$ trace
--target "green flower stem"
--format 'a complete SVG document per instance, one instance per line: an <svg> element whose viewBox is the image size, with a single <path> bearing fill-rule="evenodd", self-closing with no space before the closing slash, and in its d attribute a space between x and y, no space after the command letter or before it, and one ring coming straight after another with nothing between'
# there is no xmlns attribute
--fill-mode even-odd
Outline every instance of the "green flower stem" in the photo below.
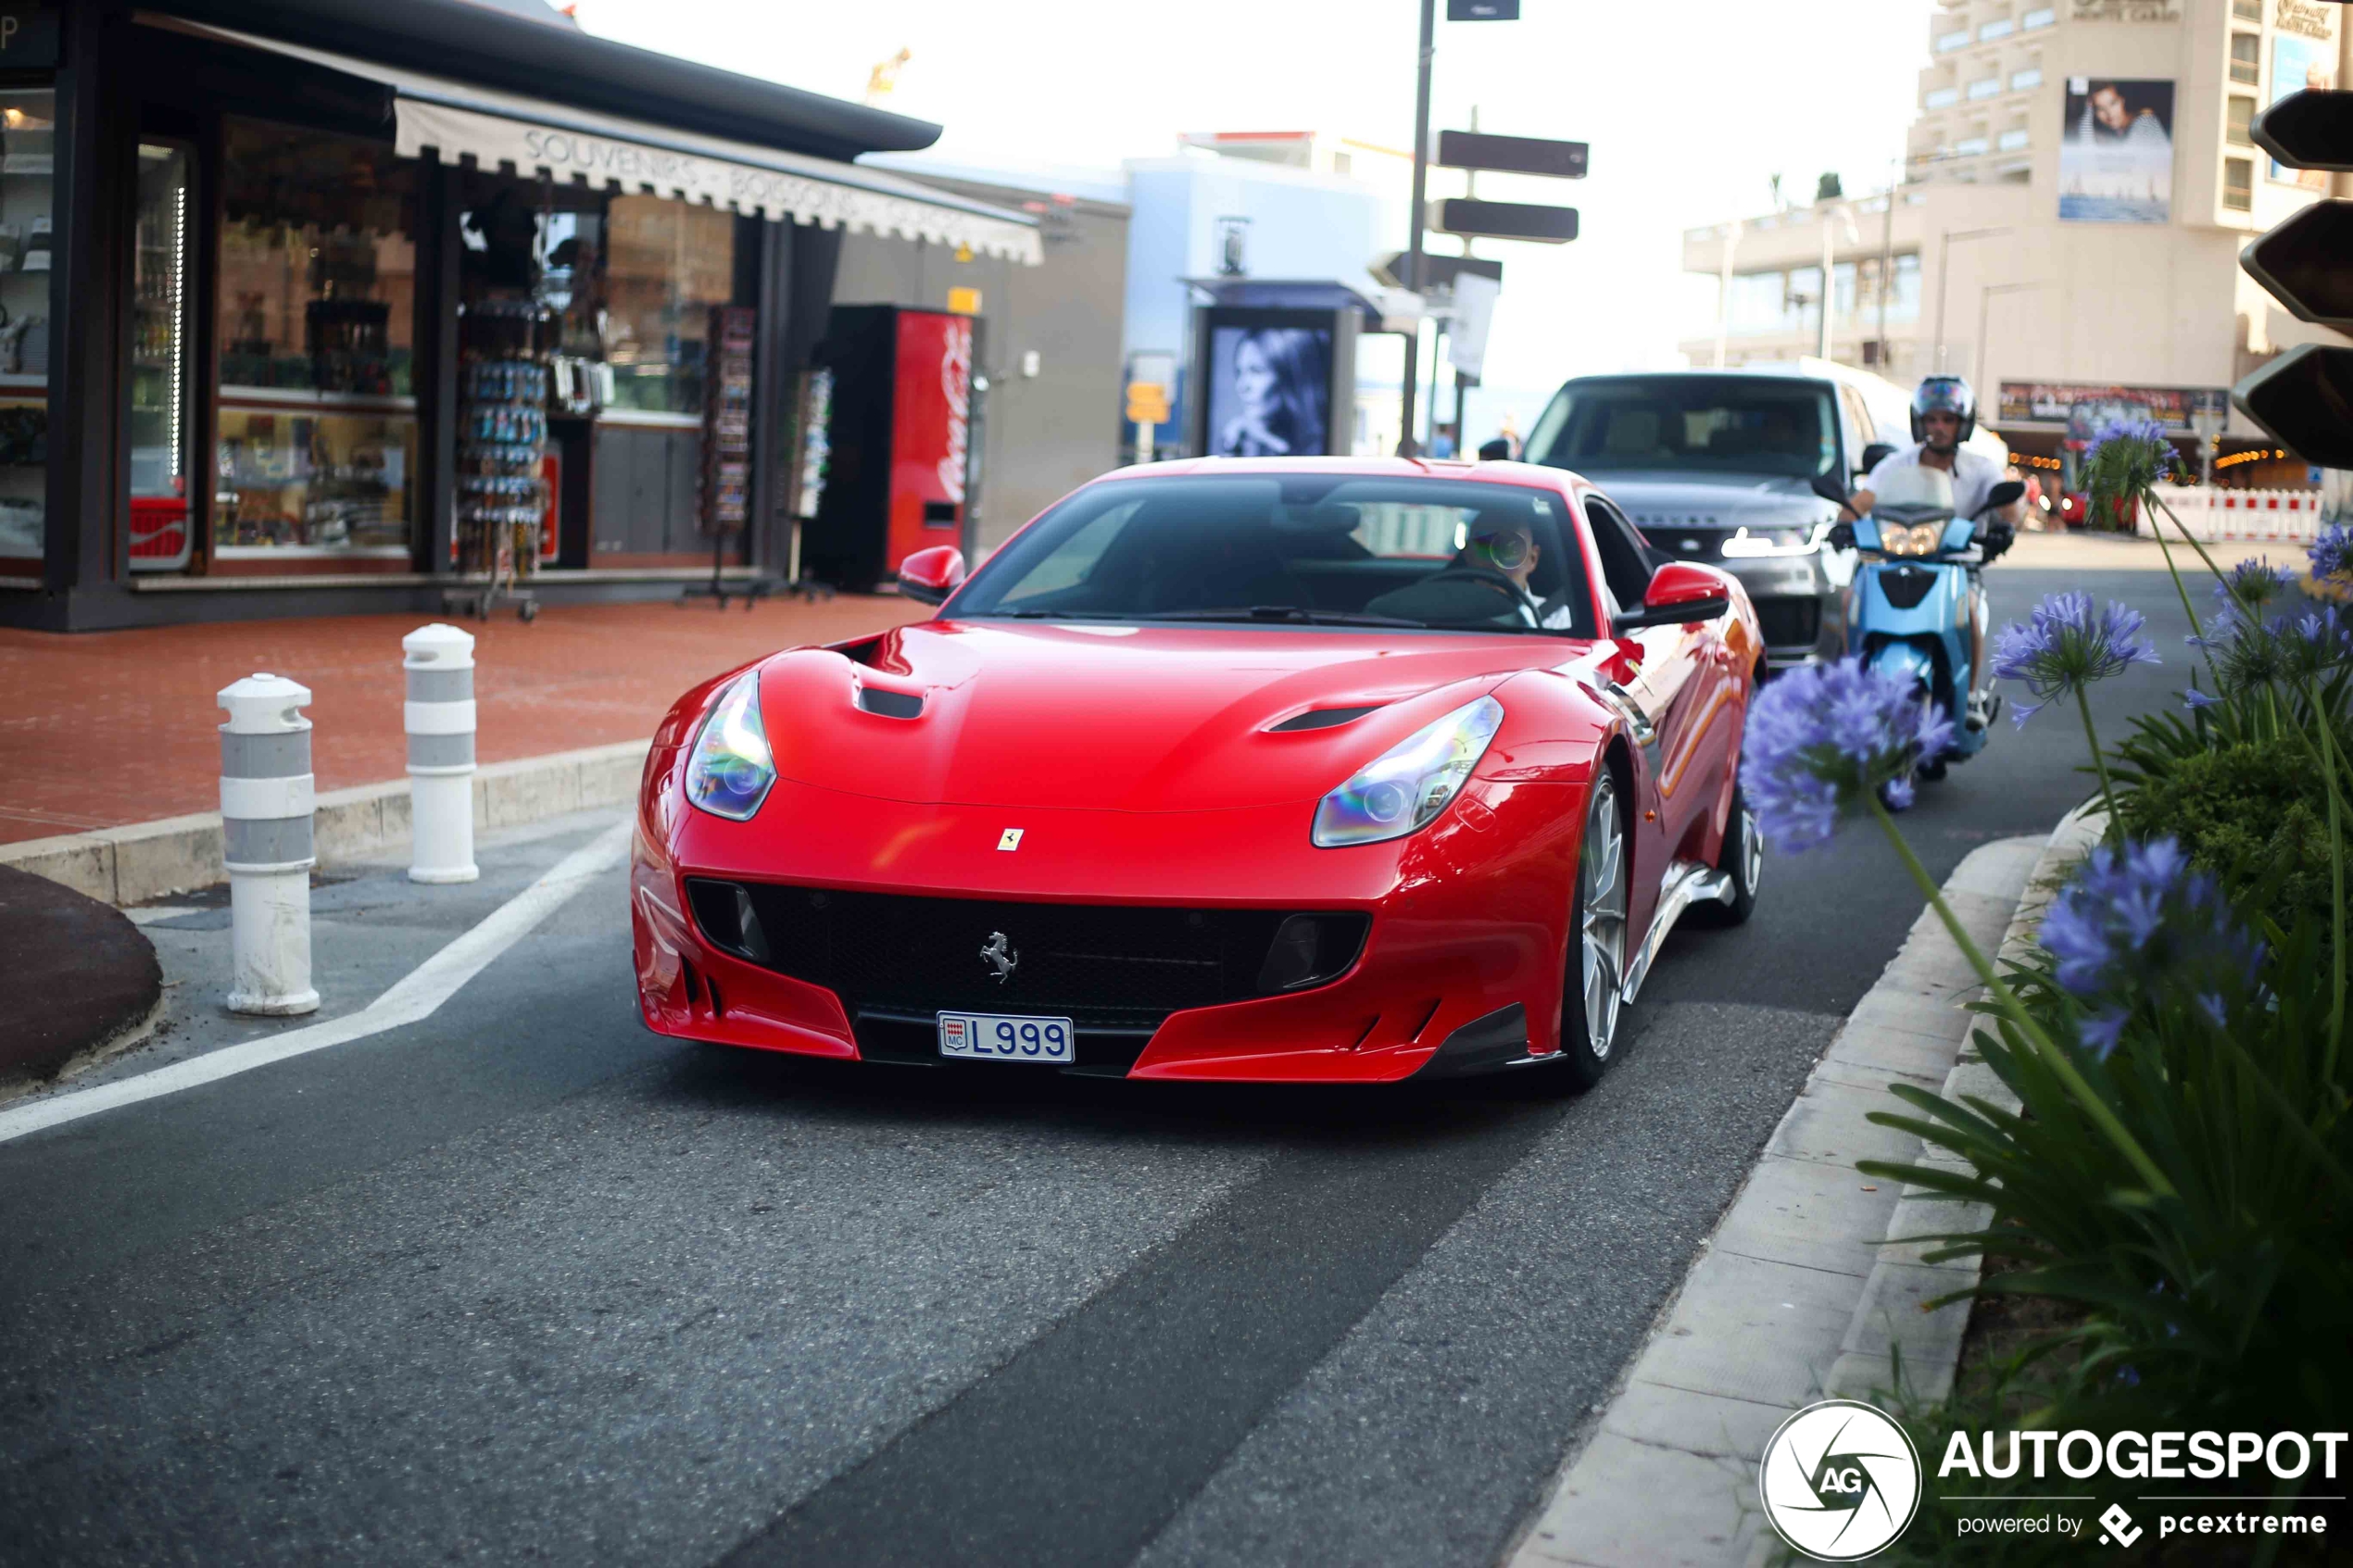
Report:
<svg viewBox="0 0 2353 1568"><path fill-rule="evenodd" d="M2347 988L2347 922L2345 872L2346 849L2338 764L2340 760L2328 712L2322 705L2317 680L2310 686L2309 700L2321 743L2323 775L2328 788L2333 896L2333 987L2327 1047L2324 1054L2322 1082L2333 1085L2343 1035Z"/></svg>
<svg viewBox="0 0 2353 1568"><path fill-rule="evenodd" d="M1866 797L1869 808L1946 929L1997 1004L2099 1130L2136 1171L2154 1194L2167 1198L2178 1196L2176 1189L2081 1073L2073 1061L2039 1026L1967 934L1874 791Z"/></svg>
<svg viewBox="0 0 2353 1568"><path fill-rule="evenodd" d="M2078 684L2075 694L2092 756L2100 782L2103 798L2108 820L2108 833L2120 837L2122 827L2112 788L2112 784L2094 723L2085 689Z"/></svg>
<svg viewBox="0 0 2353 1568"><path fill-rule="evenodd" d="M2209 672L2215 674L2219 691L2220 685L2219 671L2215 671L2212 651L2203 649L2204 634L2202 627L2163 534L2163 530L2153 523L2153 533L2159 546L2183 608L2208 662ZM2153 488L2146 493L2146 501L2166 514L2185 540L2195 544L2170 507L2160 500ZM2210 568L2213 564L2209 558L2208 563Z"/></svg>

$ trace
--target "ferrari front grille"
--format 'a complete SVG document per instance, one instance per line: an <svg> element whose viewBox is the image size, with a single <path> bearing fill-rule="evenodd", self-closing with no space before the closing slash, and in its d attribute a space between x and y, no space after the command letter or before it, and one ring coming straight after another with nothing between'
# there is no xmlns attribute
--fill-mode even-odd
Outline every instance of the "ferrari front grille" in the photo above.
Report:
<svg viewBox="0 0 2353 1568"><path fill-rule="evenodd" d="M887 895L695 879L686 884L698 923L714 945L771 969L835 991L849 1013L927 1017L942 1010L1066 1015L1079 1030L1152 1030L1172 1011L1304 988L1337 976L1354 962L1370 923L1364 913L1320 913L1295 922L1291 911L1063 904Z"/></svg>

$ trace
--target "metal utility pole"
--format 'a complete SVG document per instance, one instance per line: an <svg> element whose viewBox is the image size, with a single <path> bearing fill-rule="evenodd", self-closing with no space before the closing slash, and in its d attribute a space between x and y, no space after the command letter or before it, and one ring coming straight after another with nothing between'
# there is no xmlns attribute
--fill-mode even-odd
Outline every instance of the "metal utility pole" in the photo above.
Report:
<svg viewBox="0 0 2353 1568"><path fill-rule="evenodd" d="M1945 368L1946 347L1945 331L1946 308L1949 293L1949 254L1951 246L1956 243L2009 234L2014 231L2007 225L1958 232L1946 231L1940 237L1940 257L1938 271L1938 297L1935 321L1933 371L1943 371Z"/></svg>
<svg viewBox="0 0 2353 1568"><path fill-rule="evenodd" d="M1407 289L1418 296L1423 291L1424 232L1429 132L1429 116L1436 0L1420 0L1418 68L1409 229ZM1416 457L1419 447L1415 436L1418 373L1419 325L1407 339L1403 369L1399 456Z"/></svg>
<svg viewBox="0 0 2353 1568"><path fill-rule="evenodd" d="M1878 286L1877 357L1880 374L1886 375L1891 367L1888 324L1890 303L1894 286L1894 233L1895 211L1903 182L1904 166L1900 158L1894 162L1886 202Z"/></svg>

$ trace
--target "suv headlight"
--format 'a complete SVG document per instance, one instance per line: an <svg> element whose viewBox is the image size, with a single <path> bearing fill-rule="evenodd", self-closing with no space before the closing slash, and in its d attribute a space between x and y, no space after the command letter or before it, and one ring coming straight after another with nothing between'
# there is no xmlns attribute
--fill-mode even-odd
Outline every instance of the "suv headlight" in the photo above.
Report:
<svg viewBox="0 0 2353 1568"><path fill-rule="evenodd" d="M1430 822L1457 794L1501 725L1504 710L1499 701L1488 696L1454 710L1399 743L1323 798L1315 816L1311 841L1321 848L1378 842L1409 834Z"/></svg>
<svg viewBox="0 0 2353 1568"><path fill-rule="evenodd" d="M776 777L759 705L759 671L747 672L726 690L705 721L688 760L685 793L694 806L713 815L736 822L747 821L757 811Z"/></svg>

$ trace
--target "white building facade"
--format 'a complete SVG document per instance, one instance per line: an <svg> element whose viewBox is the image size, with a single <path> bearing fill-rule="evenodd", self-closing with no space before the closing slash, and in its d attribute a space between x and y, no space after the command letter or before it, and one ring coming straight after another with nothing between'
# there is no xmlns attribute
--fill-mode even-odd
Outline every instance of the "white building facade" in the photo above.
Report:
<svg viewBox="0 0 2353 1568"><path fill-rule="evenodd" d="M1720 280L1718 319L1680 345L1693 365L1737 365L1817 352L1910 383L1938 369L1967 375L1979 390L1987 419L2032 466L2058 468L2098 420L2142 408L2170 424L2193 459L2213 457L2225 482L2271 486L2312 483L2310 471L2233 411L2216 433L2230 386L2277 352L2303 342L2346 340L2293 319L2238 267L2246 243L2332 190L2331 178L2275 166L2247 135L2260 109L2304 86L2345 85L2353 75L2342 6L2306 0L1966 0L1933 14L1902 182L1895 194L1829 201L1686 232L1684 268Z"/></svg>

